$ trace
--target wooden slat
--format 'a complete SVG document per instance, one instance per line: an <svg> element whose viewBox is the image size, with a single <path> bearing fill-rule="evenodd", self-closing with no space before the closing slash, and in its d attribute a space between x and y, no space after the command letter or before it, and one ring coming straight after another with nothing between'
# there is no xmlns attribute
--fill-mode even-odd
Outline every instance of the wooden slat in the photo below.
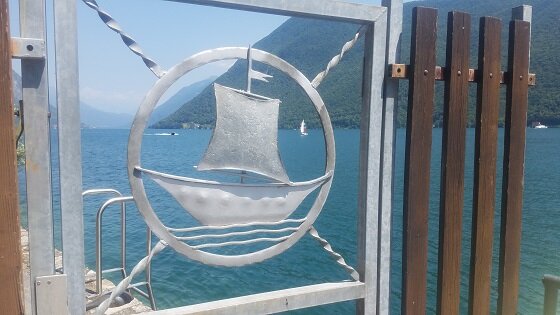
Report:
<svg viewBox="0 0 560 315"><path fill-rule="evenodd" d="M447 78L445 82L443 112L443 125L441 171L439 234L439 251L437 305L437 314L459 314L460 289L462 213L464 194L465 139L466 134L468 95L468 79L471 19L470 15L460 12L449 12L448 20L446 62Z"/></svg>
<svg viewBox="0 0 560 315"><path fill-rule="evenodd" d="M20 227L18 201L17 166L14 135L11 56L9 22L8 0L0 0L0 288L0 314L23 314L21 249L20 240Z"/></svg>
<svg viewBox="0 0 560 315"><path fill-rule="evenodd" d="M426 289L429 193L433 102L435 83L435 66L437 10L426 8L414 8L412 22L411 64L412 74L409 87L405 163L403 225L403 279L402 314L424 314L426 309Z"/></svg>
<svg viewBox="0 0 560 315"><path fill-rule="evenodd" d="M523 21L517 20L510 23L508 62L508 71L511 75L507 89L504 146L503 179L500 244L499 277L498 314L516 314L518 298L520 254L523 182L526 128L527 118L528 92L528 68L530 33L530 23Z"/></svg>
<svg viewBox="0 0 560 315"><path fill-rule="evenodd" d="M498 18L485 17L480 19L478 65L480 73L477 91L474 175L471 247L470 268L469 299L469 315L490 314L490 299L494 213L495 197L498 122L500 91L500 78L496 75L501 70L500 51L501 22Z"/></svg>

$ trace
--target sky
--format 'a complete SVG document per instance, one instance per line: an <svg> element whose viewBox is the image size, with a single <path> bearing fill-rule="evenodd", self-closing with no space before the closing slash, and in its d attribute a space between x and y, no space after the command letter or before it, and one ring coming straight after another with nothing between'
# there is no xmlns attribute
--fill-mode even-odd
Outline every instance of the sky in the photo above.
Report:
<svg viewBox="0 0 560 315"><path fill-rule="evenodd" d="M196 53L208 49L231 46L247 46L255 43L286 21L288 17L255 13L158 0L97 0L98 4L114 18L128 34L136 40L148 56L156 61L163 69L167 69ZM78 41L80 92L81 101L103 111L134 114L146 93L158 78L145 66L141 59L129 51L118 35L106 27L96 13L81 1L77 0L78 14ZM169 97L181 87L225 72L232 64L222 62L211 64L189 74L178 83L164 98ZM47 0L47 35L49 43L47 48L50 59L54 54L52 26L52 0ZM12 36L19 36L18 17L18 0L9 0ZM347 0L347 2L359 2L379 5L379 0ZM54 64L51 60L49 85L54 87L55 82L52 69ZM16 62L14 65L16 72L21 73Z"/></svg>

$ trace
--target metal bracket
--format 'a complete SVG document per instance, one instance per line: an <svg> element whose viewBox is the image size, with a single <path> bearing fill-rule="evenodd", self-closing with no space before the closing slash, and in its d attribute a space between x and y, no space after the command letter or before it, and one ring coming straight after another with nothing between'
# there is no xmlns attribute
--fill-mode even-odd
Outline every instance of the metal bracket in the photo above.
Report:
<svg viewBox="0 0 560 315"><path fill-rule="evenodd" d="M46 59L46 54L45 41L42 39L24 38L16 37L12 37L11 42L12 58L17 59Z"/></svg>
<svg viewBox="0 0 560 315"><path fill-rule="evenodd" d="M409 69L409 65L401 64L390 64L388 69L390 78L403 79L408 79L412 70ZM435 66L435 81L444 81L448 75L445 67ZM479 75L477 69L469 69L468 78L468 82L478 82ZM532 73L528 73L528 86L536 86L536 74ZM502 71L499 75L501 84L506 84L508 79L508 73ZM462 75L459 72L458 75Z"/></svg>
<svg viewBox="0 0 560 315"><path fill-rule="evenodd" d="M37 277L35 283L37 315L68 315L67 288L67 276L64 274L60 275L53 275Z"/></svg>

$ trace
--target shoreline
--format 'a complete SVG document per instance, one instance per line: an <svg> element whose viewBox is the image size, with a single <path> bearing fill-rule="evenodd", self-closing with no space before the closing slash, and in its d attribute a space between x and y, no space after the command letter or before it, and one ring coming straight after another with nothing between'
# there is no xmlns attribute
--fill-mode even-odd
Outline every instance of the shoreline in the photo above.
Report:
<svg viewBox="0 0 560 315"><path fill-rule="evenodd" d="M30 295L30 287L29 244L28 232L25 228L20 228L21 238L22 260L22 270L24 294L25 314L31 314ZM138 314L151 311L151 308L135 297L133 295L133 300L130 302L121 306L109 308L105 314L108 315L125 315ZM86 292L84 292L84 297L86 300L86 304L92 302L98 296L95 293L95 271L86 269L84 270L85 274L85 280ZM55 249L54 262L55 260L55 272L59 274L62 269L62 251ZM109 280L103 279L102 284L105 292L115 287L115 284ZM95 313L95 310L85 311L84 309L84 314L90 315Z"/></svg>

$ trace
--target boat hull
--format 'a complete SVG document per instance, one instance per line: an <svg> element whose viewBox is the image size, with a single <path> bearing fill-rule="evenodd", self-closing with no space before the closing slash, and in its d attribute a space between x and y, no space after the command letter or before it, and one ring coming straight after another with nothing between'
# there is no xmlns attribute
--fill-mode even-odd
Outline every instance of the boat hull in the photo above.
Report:
<svg viewBox="0 0 560 315"><path fill-rule="evenodd" d="M312 181L286 184L282 183L260 184L227 184L216 182L176 176L136 167L137 171L147 175L175 198L184 209L203 225L212 226L265 222L275 222L283 220L290 216L310 193L322 185L332 176L331 172Z"/></svg>

